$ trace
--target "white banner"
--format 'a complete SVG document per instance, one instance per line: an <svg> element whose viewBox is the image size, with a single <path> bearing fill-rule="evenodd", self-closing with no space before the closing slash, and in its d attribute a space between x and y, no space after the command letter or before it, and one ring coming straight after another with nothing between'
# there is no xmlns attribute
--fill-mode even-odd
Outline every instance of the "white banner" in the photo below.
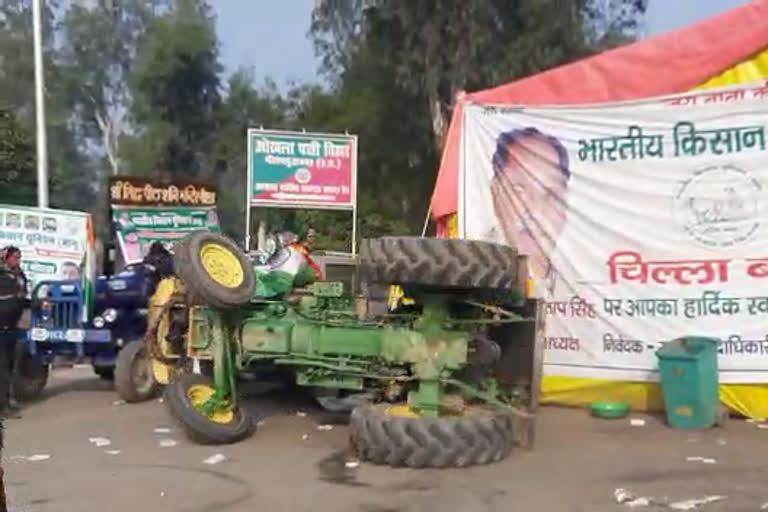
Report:
<svg viewBox="0 0 768 512"><path fill-rule="evenodd" d="M471 104L464 109L460 165L459 230L464 237L513 244L533 259L536 293L547 301L545 374L637 381L658 380L655 350L665 341L688 334L721 338L720 355L721 382L768 382L768 156L766 136L768 117L768 86L717 89L634 102L555 108L529 108Z"/></svg>
<svg viewBox="0 0 768 512"><path fill-rule="evenodd" d="M86 256L89 250L88 214L71 211L22 207L9 205L0 205L0 248L11 245L18 247L22 253L22 267L30 283L30 290L41 280L82 279Z"/></svg>

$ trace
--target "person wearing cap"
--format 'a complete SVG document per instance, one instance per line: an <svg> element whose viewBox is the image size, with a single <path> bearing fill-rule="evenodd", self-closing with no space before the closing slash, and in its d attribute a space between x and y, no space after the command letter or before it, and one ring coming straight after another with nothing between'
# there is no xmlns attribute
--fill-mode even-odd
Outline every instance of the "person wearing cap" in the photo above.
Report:
<svg viewBox="0 0 768 512"><path fill-rule="evenodd" d="M19 248L12 246L7 246L0 253L0 412L10 416L18 417L18 406L13 396L12 389L12 379L16 357L17 329L19 321L23 313L27 296L27 279L21 267L21 252Z"/></svg>

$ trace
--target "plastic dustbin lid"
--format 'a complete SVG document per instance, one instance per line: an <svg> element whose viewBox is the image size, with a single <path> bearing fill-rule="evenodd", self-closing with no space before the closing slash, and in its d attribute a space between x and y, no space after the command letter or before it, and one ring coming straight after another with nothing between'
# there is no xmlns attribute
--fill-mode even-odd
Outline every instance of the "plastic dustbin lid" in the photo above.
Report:
<svg viewBox="0 0 768 512"><path fill-rule="evenodd" d="M661 358L668 357L681 358L685 359L694 357L703 351L712 348L716 349L720 341L718 338L699 336L687 336L674 339L663 343L661 347L656 351L656 355Z"/></svg>

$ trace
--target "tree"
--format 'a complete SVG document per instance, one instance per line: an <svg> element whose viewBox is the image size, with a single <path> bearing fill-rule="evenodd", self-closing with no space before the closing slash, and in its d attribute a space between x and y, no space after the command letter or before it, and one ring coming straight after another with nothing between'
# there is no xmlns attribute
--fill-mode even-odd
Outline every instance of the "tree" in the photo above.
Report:
<svg viewBox="0 0 768 512"><path fill-rule="evenodd" d="M55 12L62 8L56 0L49 0L44 3L43 24L43 53L46 83L45 96L50 178L50 200L53 207L82 208L93 194L91 184L93 169L87 157L81 152L76 139L69 125L72 114L67 97L67 92L63 86L62 71L55 42ZM3 57L0 63L0 104L11 108L19 124L30 133L34 133L35 126L34 69L31 55L33 44L31 0L4 0L0 5L0 53Z"/></svg>
<svg viewBox="0 0 768 512"><path fill-rule="evenodd" d="M12 111L8 110L0 110L0 203L32 206L36 205L36 190L35 153L34 142L28 130L19 123Z"/></svg>
<svg viewBox="0 0 768 512"><path fill-rule="evenodd" d="M99 0L90 7L76 3L71 6L64 16L63 21L61 59L67 86L67 93L81 140L100 151L106 159L112 175L120 173L119 150L120 136L128 130L128 124L125 115L129 107L129 97L127 80L136 60L138 40L152 18L169 9L168 0L126 0L119 2L108 0Z"/></svg>
<svg viewBox="0 0 768 512"><path fill-rule="evenodd" d="M218 189L218 198L217 205L224 230L236 239L241 239L245 230L245 218L247 178L247 142L246 133L248 129L254 127L285 128L287 124L288 103L282 96L273 82L267 81L262 87L257 87L254 83L252 70L240 69L230 77L226 90L226 96L217 114L217 129L212 144L211 155L215 171L214 179Z"/></svg>
<svg viewBox="0 0 768 512"><path fill-rule="evenodd" d="M130 138L124 153L129 162L129 169L135 174L152 174L171 179L189 178L206 179L212 171L209 153L213 135L216 131L216 111L220 107L219 74L222 69L218 59L218 43L210 8L204 1L178 0L172 11L152 20L140 42L137 60L129 82L132 99L131 112L139 128L136 136Z"/></svg>
<svg viewBox="0 0 768 512"><path fill-rule="evenodd" d="M350 10L349 5L335 0L321 0L314 11L313 34L327 66L345 66L349 59L337 57L366 47L369 54L385 61L404 90L424 95L430 117L435 146L441 149L454 97L459 90L484 88L561 64L590 54L603 48L602 44L608 40L615 41L617 32L630 37L645 6L642 0L575 0L566 3L555 0L484 0L442 1L374 0L354 3L355 9ZM330 37L354 46L342 51L321 43ZM344 70L337 67L328 70L337 73Z"/></svg>

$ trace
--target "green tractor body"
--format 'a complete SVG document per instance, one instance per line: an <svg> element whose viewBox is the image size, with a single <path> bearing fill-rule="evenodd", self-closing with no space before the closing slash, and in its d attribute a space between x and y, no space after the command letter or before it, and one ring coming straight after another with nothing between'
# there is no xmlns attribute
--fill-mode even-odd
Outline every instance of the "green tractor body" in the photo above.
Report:
<svg viewBox="0 0 768 512"><path fill-rule="evenodd" d="M166 393L169 410L193 438L209 443L233 442L248 436L254 427L238 404L237 385L240 376L268 368L289 374L296 384L339 396L362 394L370 399L352 412L353 441L363 457L375 462L416 467L435 466L459 466L496 461L507 455L512 444L511 421L515 403L501 390L492 373L501 349L488 336L488 327L531 320L514 311L524 305L517 255L511 249L475 242L398 238L364 241L360 268L369 281L402 284L418 305L380 314L370 307L370 297L362 296L342 281L319 281L268 300L247 295L257 288L250 261L232 242L220 235L202 232L192 236L175 248L176 290L150 327L147 339L157 360L174 368ZM242 267L229 276L220 263L212 264L197 256L214 253L226 248ZM203 366L209 375L189 375L189 360L210 363ZM216 271L206 273L206 264Z"/></svg>

